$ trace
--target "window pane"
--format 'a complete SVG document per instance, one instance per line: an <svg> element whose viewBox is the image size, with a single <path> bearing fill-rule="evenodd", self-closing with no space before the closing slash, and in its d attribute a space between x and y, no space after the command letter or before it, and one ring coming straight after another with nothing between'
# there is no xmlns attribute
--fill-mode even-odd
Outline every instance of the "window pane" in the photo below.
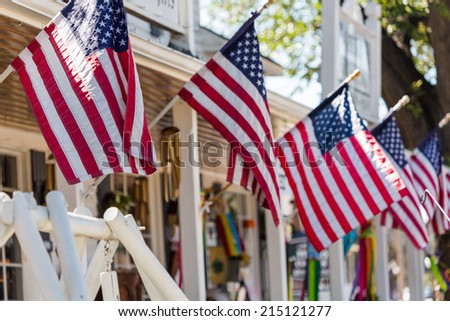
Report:
<svg viewBox="0 0 450 321"><path fill-rule="evenodd" d="M18 188L17 181L17 164L16 157L7 155L0 155L0 171L2 186L4 188L11 188L16 189Z"/></svg>
<svg viewBox="0 0 450 321"><path fill-rule="evenodd" d="M16 236L14 236L8 240L5 246L5 249L6 263L21 263L21 257L20 246Z"/></svg>
<svg viewBox="0 0 450 321"><path fill-rule="evenodd" d="M22 290L23 286L22 281L22 268L10 267L9 266L6 270L7 292L8 298L6 299L11 300L23 300L23 295Z"/></svg>
<svg viewBox="0 0 450 321"><path fill-rule="evenodd" d="M4 285L4 281L5 279L3 275L3 269L0 269L0 300L2 301L6 299L5 296L4 292L5 290Z"/></svg>

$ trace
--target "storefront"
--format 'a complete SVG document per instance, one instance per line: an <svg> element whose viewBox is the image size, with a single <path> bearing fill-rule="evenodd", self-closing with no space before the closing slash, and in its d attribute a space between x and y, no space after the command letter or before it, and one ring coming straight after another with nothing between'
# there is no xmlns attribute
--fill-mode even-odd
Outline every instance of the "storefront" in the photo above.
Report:
<svg viewBox="0 0 450 321"><path fill-rule="evenodd" d="M64 193L70 212L80 203L90 208L94 216L101 217L104 210L111 205L133 214L137 223L145 228L143 235L147 243L160 261L180 284L189 298L198 300L215 299L287 300L285 241L283 229L276 229L268 216L258 207L254 196L237 186L232 186L212 205L209 213L200 211L201 199L212 196L225 186L227 153L225 141L210 125L181 102L166 114L151 130L158 158L162 160L166 157L169 164L148 177L126 174L115 174L107 176L94 190L92 180L78 187L67 185L49 151L27 102L17 75L13 72L0 86L0 151L2 191L11 193L15 190L32 191L38 203L44 204L45 194L52 189L58 189ZM226 41L204 29L194 37L194 30L200 29L197 15L198 1L175 1L159 2L131 0L125 1L129 19L129 28L143 94L146 114L149 123L203 64L199 57L206 59ZM4 4L0 20L0 70L5 70L8 65L62 6L62 1L53 0L41 1L21 0ZM0 250L0 300L21 300L30 297L21 272L23 260L18 242L12 238ZM275 136L279 136L308 112L307 108L273 92L268 93ZM144 300L149 298L138 278L136 270L129 255L119 247L114 263L121 283L122 300ZM194 158L200 165L190 164L179 169L171 165L172 151L183 160L187 159L186 148L165 148L167 140L172 140L175 132L179 132L179 142L186 144L191 140L198 143L199 148L194 148ZM265 58L264 66L269 75L280 75L281 68ZM55 253L50 235L42 234L49 253ZM235 233L232 238L223 237L224 224ZM88 243L88 258L96 247L93 240ZM222 233L217 223L222 222Z"/></svg>

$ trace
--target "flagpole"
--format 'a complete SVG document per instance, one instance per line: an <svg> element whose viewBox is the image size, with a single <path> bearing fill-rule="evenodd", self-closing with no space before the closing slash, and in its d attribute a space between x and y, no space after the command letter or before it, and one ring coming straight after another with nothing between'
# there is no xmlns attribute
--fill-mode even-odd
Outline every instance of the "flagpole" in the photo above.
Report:
<svg viewBox="0 0 450 321"><path fill-rule="evenodd" d="M165 106L163 110L161 110L159 114L152 120L148 127L149 129L149 130L154 127L163 116L168 112L180 101L180 98L177 94L176 96L172 98L170 102Z"/></svg>
<svg viewBox="0 0 450 321"><path fill-rule="evenodd" d="M423 205L425 203L427 196L428 195L433 201L437 206L440 211L450 223L450 218L446 213L442 207L439 203L431 193L428 189L425 189L423 194L420 200L420 203ZM449 115L448 113L447 116Z"/></svg>
<svg viewBox="0 0 450 321"><path fill-rule="evenodd" d="M277 1L275 0L270 0L268 1L257 10L257 13L260 14L271 5Z"/></svg>
<svg viewBox="0 0 450 321"><path fill-rule="evenodd" d="M450 121L450 113L447 113L445 117L440 121L438 127L439 125L440 130L441 129L447 125Z"/></svg>
<svg viewBox="0 0 450 321"><path fill-rule="evenodd" d="M359 69L355 69L352 73L348 75L346 79L343 81L339 87L344 84L348 84L357 78L361 75L361 71Z"/></svg>
<svg viewBox="0 0 450 321"><path fill-rule="evenodd" d="M3 83L6 79L14 70L14 68L10 65L8 65L8 66L4 72L0 75L0 83Z"/></svg>
<svg viewBox="0 0 450 321"><path fill-rule="evenodd" d="M405 106L410 103L410 98L408 95L404 95L390 110L390 111L389 115L393 113L395 113L402 109Z"/></svg>
<svg viewBox="0 0 450 321"><path fill-rule="evenodd" d="M229 183L222 188L221 189L209 202L213 203L218 200L221 196L227 189L233 185L233 183Z"/></svg>
<svg viewBox="0 0 450 321"><path fill-rule="evenodd" d="M154 118L148 126L149 130L154 127L161 118L168 112L180 101L180 98L177 94L176 96L172 98L170 102L166 105L163 110L161 110L159 114ZM267 2L260 7L257 11L258 14L260 14L272 4L276 2L276 0L268 0Z"/></svg>

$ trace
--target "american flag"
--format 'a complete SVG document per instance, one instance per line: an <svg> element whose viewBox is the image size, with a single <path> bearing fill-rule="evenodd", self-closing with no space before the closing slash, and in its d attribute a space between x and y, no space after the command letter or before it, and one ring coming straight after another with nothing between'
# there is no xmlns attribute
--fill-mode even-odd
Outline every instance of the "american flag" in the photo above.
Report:
<svg viewBox="0 0 450 321"><path fill-rule="evenodd" d="M260 200L266 200L261 204L271 211L275 224L279 223L280 204L279 191L275 169L276 162L271 121L263 75L263 69L258 40L254 25L254 21L259 14L255 13L240 29L191 79L179 92L179 96L184 100L215 128L230 144L231 149L228 176L227 180L248 188L251 181L251 189ZM250 175L240 175L247 172Z"/></svg>
<svg viewBox="0 0 450 321"><path fill-rule="evenodd" d="M439 128L435 128L429 135L413 152L410 161L411 168L413 173L414 183L417 192L420 196L424 195L426 188L430 193L436 199L444 210L448 212L446 178L446 171L443 165L443 156L441 146L441 142L439 134ZM427 213L430 224L430 231L438 235L443 234L450 229L449 223L438 209L437 205L429 196L423 205Z"/></svg>
<svg viewBox="0 0 450 321"><path fill-rule="evenodd" d="M322 103L280 139L278 140L281 165L284 169L294 194L299 214L307 235L316 250L320 251L384 210L405 195L406 191L404 184L395 168L375 139L366 128L357 112L350 96L348 85L346 83Z"/></svg>
<svg viewBox="0 0 450 321"><path fill-rule="evenodd" d="M127 30L127 22L122 0L74 0L69 3L36 37L28 47L24 49L12 63L18 74L44 137L68 183L72 184L102 175L117 172L128 172L147 174L154 172L156 163L154 149L146 121L141 90Z"/></svg>
<svg viewBox="0 0 450 321"><path fill-rule="evenodd" d="M411 169L406 158L405 149L395 117L391 115L375 128L372 131L372 133L388 156L405 184L408 193L400 200L390 205L382 214L382 225L393 227L400 226L417 249L422 249L428 244L428 235L425 222L422 218L421 210L423 211L420 201L420 197L418 196L414 187Z"/></svg>

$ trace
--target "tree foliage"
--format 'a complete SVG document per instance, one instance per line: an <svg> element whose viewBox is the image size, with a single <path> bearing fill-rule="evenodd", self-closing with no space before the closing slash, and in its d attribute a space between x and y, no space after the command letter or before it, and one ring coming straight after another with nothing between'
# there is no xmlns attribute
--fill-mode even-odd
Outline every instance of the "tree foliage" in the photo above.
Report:
<svg viewBox="0 0 450 321"><path fill-rule="evenodd" d="M262 54L272 58L285 67L288 75L292 77L298 77L309 80L317 73L320 67L321 13L320 0L307 0L303 1L289 0L280 0L268 8L258 19L257 28L260 41ZM232 0L213 0L208 8L209 14L214 19L214 23L208 23L215 31L226 36L231 36L248 18L263 2ZM223 30L223 25L229 25L231 29Z"/></svg>
<svg viewBox="0 0 450 321"><path fill-rule="evenodd" d="M377 0L382 9L381 21L383 29L383 96L388 106L393 106L402 95L407 94L413 99L406 112L401 112L399 122L407 147L412 148L418 144L428 132L450 108L450 96L448 89L439 88L438 81L442 84L450 81L450 69L445 72L446 66L438 66L444 59L437 62L436 46L433 42L432 25L438 20L450 22L449 0ZM316 79L321 61L321 0L278 0L265 11L257 21L257 28L263 54L273 59L286 68L287 75L304 80ZM231 36L237 29L264 1L226 0L210 0L208 10L214 24L208 24L215 31L226 36ZM450 54L450 48L440 48L441 57L446 57L446 49ZM445 143L446 156L450 155L450 143ZM450 130L446 129L445 142L450 140ZM369 0L359 0L363 9ZM413 132L408 132L411 128L420 128ZM224 25L231 26L223 31ZM450 30L446 31L450 37Z"/></svg>

